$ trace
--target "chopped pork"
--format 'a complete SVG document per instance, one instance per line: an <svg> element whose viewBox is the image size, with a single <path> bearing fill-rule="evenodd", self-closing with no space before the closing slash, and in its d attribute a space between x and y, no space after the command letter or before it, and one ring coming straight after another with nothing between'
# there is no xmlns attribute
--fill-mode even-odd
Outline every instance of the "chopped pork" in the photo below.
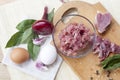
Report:
<svg viewBox="0 0 120 80"><path fill-rule="evenodd" d="M108 57L111 52L114 53L120 53L120 46L116 45L118 44L112 43L108 40L107 39L103 39L99 36L95 35L97 36L95 37L96 43L94 45L93 52L96 54L98 54L98 56L102 62L106 57Z"/></svg>

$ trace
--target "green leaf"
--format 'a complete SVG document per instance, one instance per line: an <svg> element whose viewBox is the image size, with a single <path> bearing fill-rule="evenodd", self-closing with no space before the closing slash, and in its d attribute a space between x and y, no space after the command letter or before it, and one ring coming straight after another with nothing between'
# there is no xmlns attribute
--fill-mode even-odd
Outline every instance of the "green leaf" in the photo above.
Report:
<svg viewBox="0 0 120 80"><path fill-rule="evenodd" d="M23 33L21 31L21 35L18 37L16 45L22 44L21 43Z"/></svg>
<svg viewBox="0 0 120 80"><path fill-rule="evenodd" d="M27 47L28 47L28 51L32 60L36 60L40 50L40 46L34 45L32 40L30 40Z"/></svg>
<svg viewBox="0 0 120 80"><path fill-rule="evenodd" d="M120 54L117 54L111 57L106 58L101 64L103 68L103 69L108 70L112 70L120 67Z"/></svg>
<svg viewBox="0 0 120 80"><path fill-rule="evenodd" d="M34 45L33 50L34 57L33 60L36 60L38 56L40 50L40 46Z"/></svg>
<svg viewBox="0 0 120 80"><path fill-rule="evenodd" d="M9 40L7 43L6 47L4 48L6 48L18 45L20 44L22 34L24 33L21 32L16 32Z"/></svg>
<svg viewBox="0 0 120 80"><path fill-rule="evenodd" d="M32 39L30 38L33 34L31 26L30 28L26 29L23 34L22 37L21 43L26 43L30 40L28 39Z"/></svg>
<svg viewBox="0 0 120 80"><path fill-rule="evenodd" d="M27 46L28 50L29 53L31 58L33 59L32 56L33 58L32 54L33 56L33 41L31 40L29 41Z"/></svg>
<svg viewBox="0 0 120 80"><path fill-rule="evenodd" d="M24 20L17 25L16 28L21 31L23 32L27 29L31 27L31 25L37 20L31 19L26 19L28 20Z"/></svg>
<svg viewBox="0 0 120 80"><path fill-rule="evenodd" d="M114 66L109 66L109 67L105 69L107 70L111 70L115 69L120 68L120 61L119 63L112 65Z"/></svg>
<svg viewBox="0 0 120 80"><path fill-rule="evenodd" d="M51 22L52 22L54 15L54 9L56 8L51 9L53 10L48 14L48 21Z"/></svg>

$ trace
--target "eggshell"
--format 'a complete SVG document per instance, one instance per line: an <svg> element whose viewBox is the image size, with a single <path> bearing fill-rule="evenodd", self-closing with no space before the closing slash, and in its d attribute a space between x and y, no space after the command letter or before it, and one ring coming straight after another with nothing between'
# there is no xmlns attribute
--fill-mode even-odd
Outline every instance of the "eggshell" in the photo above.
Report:
<svg viewBox="0 0 120 80"><path fill-rule="evenodd" d="M42 50L41 48L40 54L40 58L41 62L45 64L45 65L49 65L55 62L56 58L57 58L57 54L56 49L52 46L45 46Z"/></svg>
<svg viewBox="0 0 120 80"><path fill-rule="evenodd" d="M29 54L27 50L23 48L14 48L11 52L10 57L13 62L17 64L20 64L24 62L29 59Z"/></svg>

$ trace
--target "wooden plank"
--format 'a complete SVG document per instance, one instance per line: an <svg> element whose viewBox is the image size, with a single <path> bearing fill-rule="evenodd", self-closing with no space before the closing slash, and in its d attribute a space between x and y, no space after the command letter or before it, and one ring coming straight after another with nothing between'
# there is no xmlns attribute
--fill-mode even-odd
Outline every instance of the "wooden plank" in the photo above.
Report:
<svg viewBox="0 0 120 80"><path fill-rule="evenodd" d="M80 78L82 79L80 80L90 80L91 77L95 78L92 80L108 80L107 73L102 71L102 68L99 66L98 66L100 62L97 56L95 55L91 52L92 53L90 53L84 57L76 59L74 58L75 59L67 57L66 57L60 54L63 58L70 66L73 70L79 77ZM77 13L86 17L94 23L95 19L95 16L98 10L101 12L106 12L107 10L99 3L98 3L94 5L89 4L84 2L77 1L73 2L69 2L62 5L57 11L55 15L53 21L55 25L56 23L65 13L65 12L69 10L69 9L76 8L76 10L79 12ZM111 40L111 41L117 43L115 44L120 44L120 35L119 37L120 31L120 27L117 22L113 19L112 18L112 22L110 28L105 34L101 35L103 38L107 38ZM119 69L112 71L111 77L116 80L119 80L120 76L118 76L120 73L120 69ZM59 30L64 27L62 26L65 25L61 23L61 24L58 25L57 28L56 34L58 34ZM95 75L97 69L100 73L100 75ZM59 40L57 39L59 39L57 35L55 37L56 42L57 41ZM56 43L58 44L60 43Z"/></svg>

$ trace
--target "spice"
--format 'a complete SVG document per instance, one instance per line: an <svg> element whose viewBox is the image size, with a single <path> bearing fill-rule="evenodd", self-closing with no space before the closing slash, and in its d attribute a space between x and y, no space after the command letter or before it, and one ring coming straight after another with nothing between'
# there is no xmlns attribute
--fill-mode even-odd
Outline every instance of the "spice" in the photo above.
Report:
<svg viewBox="0 0 120 80"><path fill-rule="evenodd" d="M111 72L109 71L107 71L107 77L110 77Z"/></svg>
<svg viewBox="0 0 120 80"><path fill-rule="evenodd" d="M96 70L96 74L95 72L96 75L100 75L99 70Z"/></svg>
<svg viewBox="0 0 120 80"><path fill-rule="evenodd" d="M90 77L90 80L93 80L93 77Z"/></svg>

